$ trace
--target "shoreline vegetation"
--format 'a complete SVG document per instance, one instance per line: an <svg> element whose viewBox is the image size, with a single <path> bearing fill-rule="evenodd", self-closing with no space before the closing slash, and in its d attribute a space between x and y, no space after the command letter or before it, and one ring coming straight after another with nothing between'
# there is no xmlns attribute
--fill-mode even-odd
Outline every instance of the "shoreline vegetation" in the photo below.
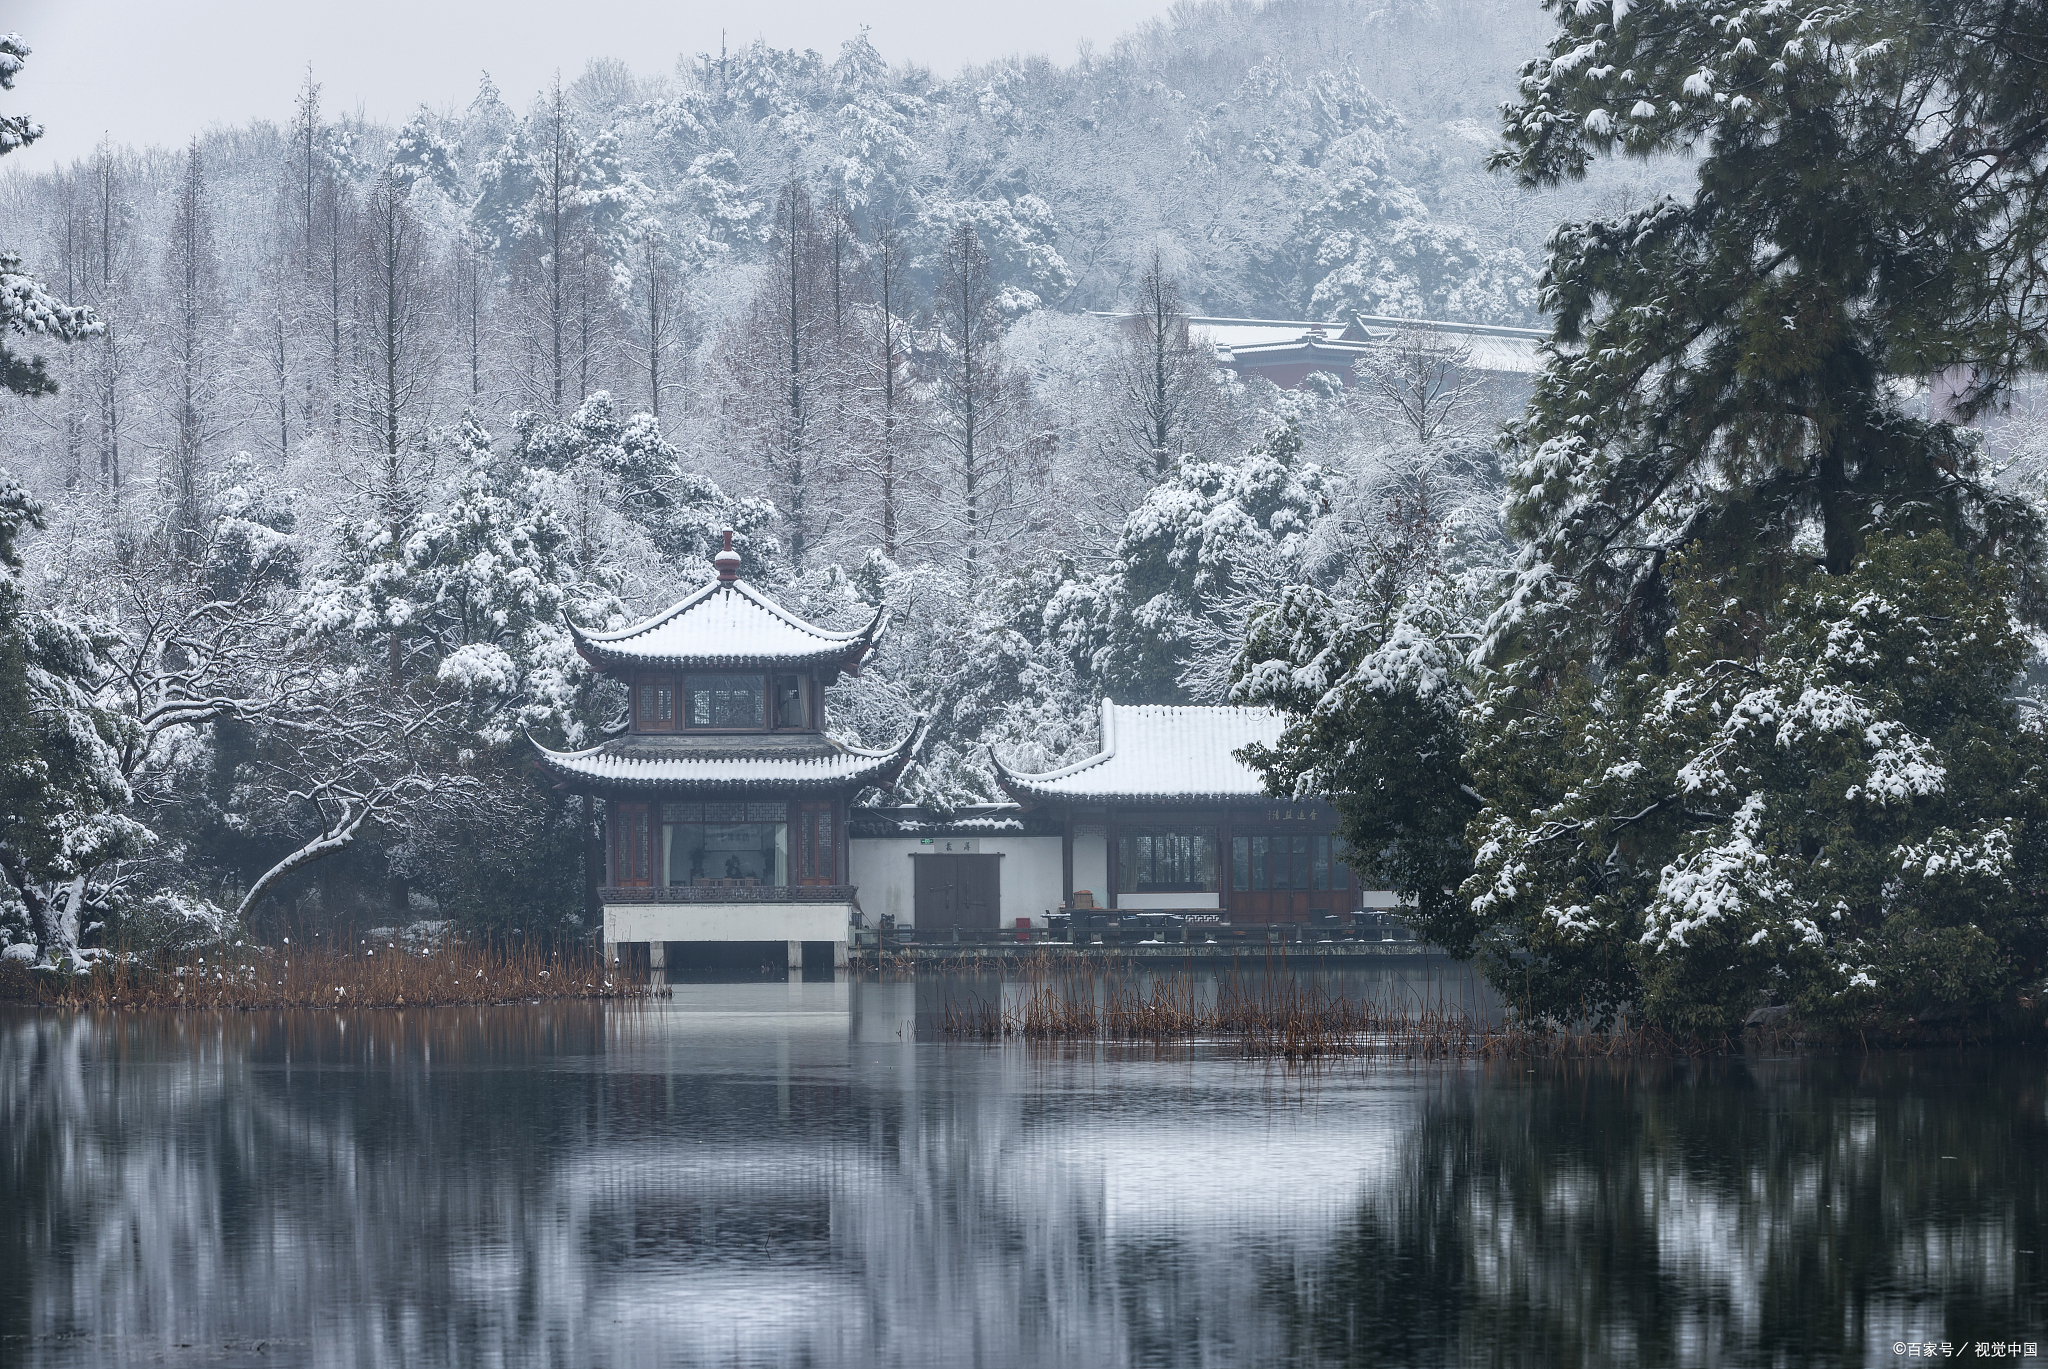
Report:
<svg viewBox="0 0 2048 1369"><path fill-rule="evenodd" d="M1248 1057L1304 1062L1349 1057L1466 1060L1695 1058L1715 1055L2019 1044L2041 1040L2046 994L2024 995L2015 1013L1873 1020L1859 1029L1816 1031L1781 1008L1759 1011L1738 1033L1686 1036L1626 1012L1604 1029L1589 1019L1540 1018L1506 1005L1489 1014L1424 992L1392 1004L1348 996L1284 953L1204 973L1192 965L1175 970L1111 961L1084 966L1042 953L1025 962L959 961L940 972L970 980L1015 974L1001 989L945 994L931 1029L939 1041L1234 1046ZM115 954L78 971L0 964L0 1004L68 1011L239 1011L487 1006L546 1001L639 1002L668 995L664 983L606 966L588 947L501 946L453 939L422 944L364 938L349 946L209 947L182 955ZM905 961L877 965L878 977L914 980L939 968Z"/></svg>
<svg viewBox="0 0 2048 1369"><path fill-rule="evenodd" d="M2042 1005L2038 997L2026 999L2018 1015L1874 1023L1852 1032L1812 1032L1783 1010L1760 1011L1739 1033L1683 1036L1627 1013L1604 1029L1587 1019L1556 1021L1513 1014L1493 1019L1442 999L1390 1004L1361 1001L1285 972L1283 960L1248 974L1219 973L1212 994L1189 972L1153 975L1148 981L1130 973L1075 974L1040 963L1015 995L946 997L940 1012L939 1033L943 1039L1051 1043L1235 1045L1247 1056L1301 1062L1344 1057L1464 1059L1571 1059L1693 1057L1814 1049L1867 1050L2012 1044L2038 1039Z"/></svg>
<svg viewBox="0 0 2048 1369"><path fill-rule="evenodd" d="M549 999L635 1000L651 995L650 985L605 969L597 954L585 948L500 947L453 941L424 946L363 942L345 950L326 946L211 948L181 956L114 955L77 972L37 970L15 964L0 968L0 1002L73 1010L253 1010L299 1008L393 1008L483 1005Z"/></svg>

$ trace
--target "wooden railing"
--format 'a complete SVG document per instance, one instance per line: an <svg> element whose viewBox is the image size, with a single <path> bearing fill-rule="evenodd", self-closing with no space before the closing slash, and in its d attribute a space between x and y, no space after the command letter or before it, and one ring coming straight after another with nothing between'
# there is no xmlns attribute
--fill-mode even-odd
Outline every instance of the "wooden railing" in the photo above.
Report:
<svg viewBox="0 0 2048 1369"><path fill-rule="evenodd" d="M852 903L856 892L855 886L819 885L770 885L726 883L680 886L642 887L603 886L599 890L600 901L608 904L657 903Z"/></svg>
<svg viewBox="0 0 2048 1369"><path fill-rule="evenodd" d="M1255 948L1279 945L1303 945L1326 941L1355 942L1415 941L1415 933L1405 925L1390 918L1383 921L1322 925L1298 923L1250 924L1192 924L1175 927L1144 926L1133 920L1097 927L1080 926L1012 928L927 927L861 928L855 937L856 944L879 949L902 945L981 945L1126 946L1150 943L1190 945L1209 944Z"/></svg>

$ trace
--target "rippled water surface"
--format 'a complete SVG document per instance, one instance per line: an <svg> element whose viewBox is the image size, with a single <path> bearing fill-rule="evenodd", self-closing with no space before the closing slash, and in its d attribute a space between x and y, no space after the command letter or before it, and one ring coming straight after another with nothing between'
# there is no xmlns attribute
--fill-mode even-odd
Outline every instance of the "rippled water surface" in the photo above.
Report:
<svg viewBox="0 0 2048 1369"><path fill-rule="evenodd" d="M1989 1053L1540 1068L1352 1061L1312 1073L1238 1059L1228 1048L1169 1051L994 1047L921 1040L946 998L998 992L989 981L685 984L652 1006L533 1005L472 1011L95 1018L0 1014L0 1364L633 1365L1806 1365L1902 1363L1906 1345L2047 1342L2048 1124L2039 1056ZM1469 981L1356 981L1358 991L1471 996Z"/></svg>

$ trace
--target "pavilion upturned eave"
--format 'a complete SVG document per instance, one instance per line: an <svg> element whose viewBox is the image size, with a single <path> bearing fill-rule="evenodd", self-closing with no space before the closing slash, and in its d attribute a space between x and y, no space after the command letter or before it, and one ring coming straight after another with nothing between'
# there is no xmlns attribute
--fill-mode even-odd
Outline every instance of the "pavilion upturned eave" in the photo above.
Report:
<svg viewBox="0 0 2048 1369"><path fill-rule="evenodd" d="M849 747L817 734L791 738L664 737L657 748L646 737L616 738L578 752L557 752L534 742L539 763L561 787L579 791L684 796L749 792L836 794L863 787L893 785L912 756L921 728L915 725L899 745L881 752ZM736 748L734 744L747 741L808 743L794 754L773 754L789 747Z"/></svg>

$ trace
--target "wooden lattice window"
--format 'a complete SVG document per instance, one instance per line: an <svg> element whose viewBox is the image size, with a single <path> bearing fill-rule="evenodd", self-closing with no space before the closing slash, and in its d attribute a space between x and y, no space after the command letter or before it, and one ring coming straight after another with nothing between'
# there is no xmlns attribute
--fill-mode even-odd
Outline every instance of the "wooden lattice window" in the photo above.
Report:
<svg viewBox="0 0 2048 1369"><path fill-rule="evenodd" d="M635 701L635 722L637 730L645 732L665 732L674 730L676 718L675 682L672 676L639 676Z"/></svg>

